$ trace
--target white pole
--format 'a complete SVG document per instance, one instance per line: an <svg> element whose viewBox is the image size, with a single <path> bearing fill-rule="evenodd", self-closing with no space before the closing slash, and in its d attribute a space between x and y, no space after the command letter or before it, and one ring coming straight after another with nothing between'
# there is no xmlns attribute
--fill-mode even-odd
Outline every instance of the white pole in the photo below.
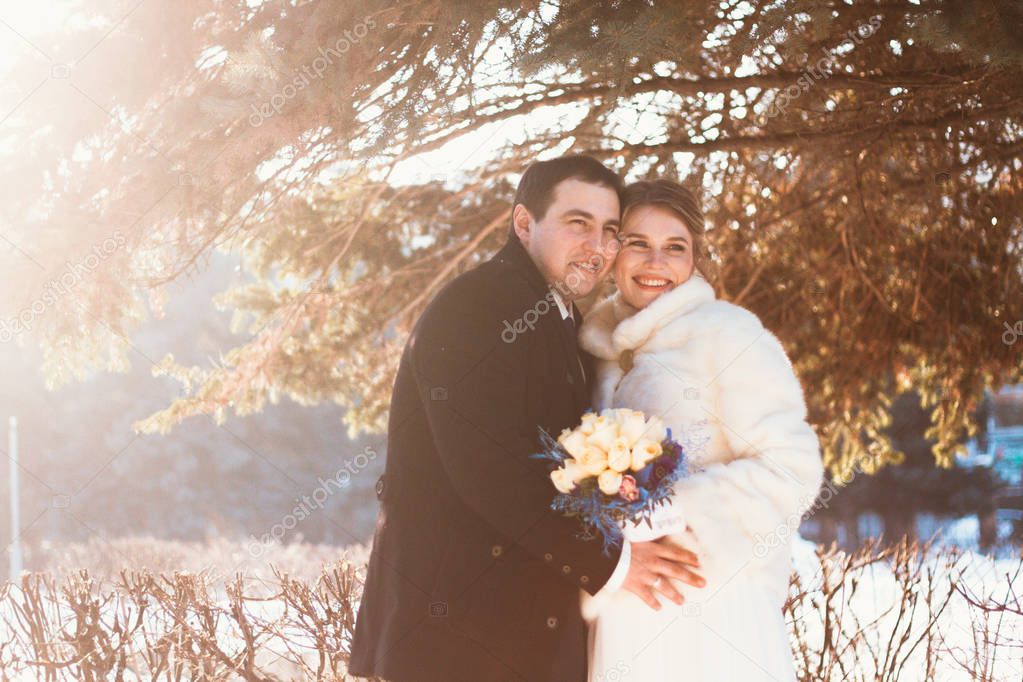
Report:
<svg viewBox="0 0 1023 682"><path fill-rule="evenodd" d="M20 584L20 576L22 568L22 561L20 539L19 479L17 417L11 416L9 420L9 470L11 510L10 514L11 522L10 569L10 580L16 584Z"/></svg>

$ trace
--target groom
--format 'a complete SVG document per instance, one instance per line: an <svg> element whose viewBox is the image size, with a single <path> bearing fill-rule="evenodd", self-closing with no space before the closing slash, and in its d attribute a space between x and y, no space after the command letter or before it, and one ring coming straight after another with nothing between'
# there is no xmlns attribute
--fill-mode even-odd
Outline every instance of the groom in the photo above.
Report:
<svg viewBox="0 0 1023 682"><path fill-rule="evenodd" d="M593 158L575 155L535 163L524 172L517 191L507 244L490 260L456 278L435 296L413 329L401 359L391 401L385 473L376 485L381 507L352 645L349 673L401 682L523 681L582 682L586 679L586 626L580 615L580 593L626 588L657 609L656 591L681 604L681 596L665 577L684 579L697 561L693 554L667 542L634 543L605 557L600 542L577 540L578 522L548 509L555 492L543 464L527 457L540 449L537 426L554 435L576 425L589 404L592 359L575 346L575 327L582 321L573 300L589 293L611 266L619 222L621 179Z"/></svg>

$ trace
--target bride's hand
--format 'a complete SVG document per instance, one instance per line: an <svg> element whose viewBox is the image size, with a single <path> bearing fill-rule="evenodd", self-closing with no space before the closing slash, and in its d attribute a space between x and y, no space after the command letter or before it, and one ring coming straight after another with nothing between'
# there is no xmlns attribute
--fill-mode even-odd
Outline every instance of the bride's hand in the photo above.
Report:
<svg viewBox="0 0 1023 682"><path fill-rule="evenodd" d="M631 555L628 573L622 587L637 595L648 605L655 610L661 610L661 605L655 595L655 591L660 592L677 604L681 605L684 599L668 578L674 578L696 587L704 587L706 580L692 569L700 567L699 559L696 554L671 542L666 537L659 540L648 542L633 542L630 547Z"/></svg>

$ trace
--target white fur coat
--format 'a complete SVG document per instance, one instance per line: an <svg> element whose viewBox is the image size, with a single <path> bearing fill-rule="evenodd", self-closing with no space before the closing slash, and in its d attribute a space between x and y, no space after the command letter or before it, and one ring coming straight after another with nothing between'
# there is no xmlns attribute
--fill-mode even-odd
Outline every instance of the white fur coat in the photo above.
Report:
<svg viewBox="0 0 1023 682"><path fill-rule="evenodd" d="M580 330L579 344L598 359L594 408L628 407L661 417L687 449L700 471L676 483L673 504L682 508L688 527L685 535L674 539L700 553L708 591L736 577L745 584L768 588L779 606L786 596L791 565L791 540L805 511L815 502L823 472L817 436L807 423L803 390L778 339L765 329L754 314L734 304L717 300L710 284L697 274L637 312L616 294L594 305Z"/></svg>

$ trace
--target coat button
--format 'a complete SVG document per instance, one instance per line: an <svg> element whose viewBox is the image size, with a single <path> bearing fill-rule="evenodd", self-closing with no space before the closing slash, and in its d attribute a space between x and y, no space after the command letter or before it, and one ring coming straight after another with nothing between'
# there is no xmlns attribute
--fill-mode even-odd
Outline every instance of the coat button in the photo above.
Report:
<svg viewBox="0 0 1023 682"><path fill-rule="evenodd" d="M383 498L384 486L384 475L382 474L378 479L375 486L375 490L378 500L381 500Z"/></svg>
<svg viewBox="0 0 1023 682"><path fill-rule="evenodd" d="M571 569L569 565L563 565L561 568L561 572L566 575L569 574Z"/></svg>
<svg viewBox="0 0 1023 682"><path fill-rule="evenodd" d="M549 616L547 619L546 624L549 629L555 629L558 625L558 621L557 617L553 616Z"/></svg>
<svg viewBox="0 0 1023 682"><path fill-rule="evenodd" d="M497 557L501 556L504 548L500 545L493 545L491 552L493 557Z"/></svg>
<svg viewBox="0 0 1023 682"><path fill-rule="evenodd" d="M553 560L553 556L551 553L547 553L543 556L546 562L550 562Z"/></svg>
<svg viewBox="0 0 1023 682"><path fill-rule="evenodd" d="M588 584L589 580L589 577L585 575L579 577L579 579L582 584Z"/></svg>

